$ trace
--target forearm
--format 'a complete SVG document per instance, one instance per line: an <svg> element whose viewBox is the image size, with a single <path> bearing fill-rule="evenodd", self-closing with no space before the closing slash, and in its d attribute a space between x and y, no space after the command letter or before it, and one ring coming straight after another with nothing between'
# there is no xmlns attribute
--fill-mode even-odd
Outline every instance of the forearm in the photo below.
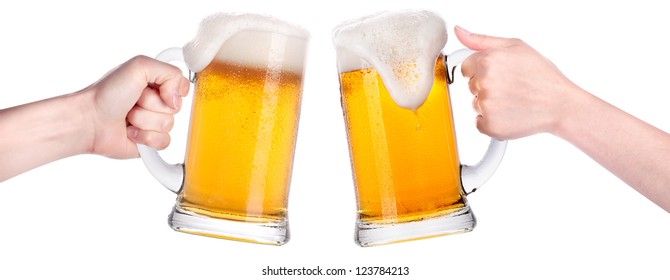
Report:
<svg viewBox="0 0 670 280"><path fill-rule="evenodd" d="M670 134L644 122L584 91L582 95L576 95L579 100L573 100L573 108L556 129L555 134L573 144L643 195L670 213Z"/></svg>
<svg viewBox="0 0 670 280"><path fill-rule="evenodd" d="M85 132L90 130L85 127L91 124L85 119L87 115L82 111L88 109L81 105L86 97L83 93L66 95L6 109L0 111L0 182L28 170L56 160L90 151L91 135Z"/></svg>

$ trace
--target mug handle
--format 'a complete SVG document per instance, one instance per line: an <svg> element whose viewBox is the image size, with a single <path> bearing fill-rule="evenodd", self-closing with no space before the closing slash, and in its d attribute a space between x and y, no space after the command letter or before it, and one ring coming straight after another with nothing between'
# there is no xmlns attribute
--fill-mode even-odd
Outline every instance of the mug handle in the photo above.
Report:
<svg viewBox="0 0 670 280"><path fill-rule="evenodd" d="M165 162L155 149L138 143L137 146L140 156L150 173L164 186L169 190L175 193L179 192L183 184L184 172L184 166L182 163L172 164ZM168 63L174 61L184 61L182 49L175 47L173 48L169 48L159 53L156 57L157 60Z"/></svg>
<svg viewBox="0 0 670 280"><path fill-rule="evenodd" d="M473 193L487 181L493 174L501 162L505 152L507 144L507 141L502 141L492 138L491 139L488 148L482 159L476 165L461 165L461 180L463 188L467 194ZM469 49L460 49L447 56L446 57L445 61L447 72L447 78L450 85L454 79L454 71L456 66L460 64L472 54L476 52Z"/></svg>

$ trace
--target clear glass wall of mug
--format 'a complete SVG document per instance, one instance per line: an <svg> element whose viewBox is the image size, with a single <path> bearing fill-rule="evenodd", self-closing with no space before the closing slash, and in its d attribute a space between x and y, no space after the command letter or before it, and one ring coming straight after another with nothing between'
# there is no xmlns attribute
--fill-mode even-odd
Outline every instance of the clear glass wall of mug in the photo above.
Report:
<svg viewBox="0 0 670 280"><path fill-rule="evenodd" d="M245 15L216 14L204 19L197 36L182 49L177 48L169 49L159 55L158 59L168 61L184 59L190 71L196 73L187 148L184 165L166 165L154 150L141 146L141 155L152 174L169 189L178 194L177 202L169 218L169 224L175 230L202 235L257 243L281 245L289 240L287 213L288 196L301 100L304 62L309 34L305 30L270 17L249 14Z"/></svg>
<svg viewBox="0 0 670 280"><path fill-rule="evenodd" d="M465 195L480 185L495 171L504 152L506 142L492 140L489 151L481 163L472 167L460 165L449 97L447 65L441 51L446 42L446 26L440 17L429 11L398 11L383 13L345 23L334 30L333 39L337 54L342 106L344 113L358 205L358 220L356 226L356 242L364 247L469 231L476 225L475 219ZM467 51L459 54L461 60L467 56Z"/></svg>

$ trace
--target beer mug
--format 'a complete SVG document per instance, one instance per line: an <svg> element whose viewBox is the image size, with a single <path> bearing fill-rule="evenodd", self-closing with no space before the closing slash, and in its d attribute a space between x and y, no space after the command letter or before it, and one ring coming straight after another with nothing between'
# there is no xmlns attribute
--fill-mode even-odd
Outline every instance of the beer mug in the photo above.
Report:
<svg viewBox="0 0 670 280"><path fill-rule="evenodd" d="M271 17L249 14L216 14L203 19L195 38L182 48L167 49L156 57L163 61L184 60L192 75L194 90L185 160L183 164L166 164L154 149L138 145L141 157L151 174L168 189L178 194L176 203L169 217L169 225L175 230L194 234L255 243L281 245L289 240L287 203L301 101L304 65L309 34L306 30Z"/></svg>
<svg viewBox="0 0 670 280"><path fill-rule="evenodd" d="M473 166L461 165L459 161L448 86L450 80L448 70L459 64L474 51L461 50L447 56L441 53L447 41L446 25L438 14L427 11L396 11L382 13L343 23L333 30L333 42L336 48L342 105L347 132L354 182L357 194L358 215L355 238L360 246L372 246L471 231L477 223L465 196L480 186L492 175L502 159L507 142L491 139L487 152L479 163Z"/></svg>

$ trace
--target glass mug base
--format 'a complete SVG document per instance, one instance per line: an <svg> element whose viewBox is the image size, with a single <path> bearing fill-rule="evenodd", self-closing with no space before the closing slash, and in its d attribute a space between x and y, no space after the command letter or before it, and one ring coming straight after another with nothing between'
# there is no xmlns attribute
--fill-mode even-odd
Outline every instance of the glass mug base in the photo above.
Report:
<svg viewBox="0 0 670 280"><path fill-rule="evenodd" d="M364 247L389 244L428 238L472 231L476 225L476 219L469 206L465 206L457 211L449 214L433 218L410 222L386 224L378 223L357 221L356 228L355 240L358 245Z"/></svg>
<svg viewBox="0 0 670 280"><path fill-rule="evenodd" d="M277 221L267 222L259 222L237 221L213 218L186 211L176 205L168 218L168 222L171 228L177 231L199 235L230 240L271 245L284 245L289 239L288 221L286 219Z"/></svg>

